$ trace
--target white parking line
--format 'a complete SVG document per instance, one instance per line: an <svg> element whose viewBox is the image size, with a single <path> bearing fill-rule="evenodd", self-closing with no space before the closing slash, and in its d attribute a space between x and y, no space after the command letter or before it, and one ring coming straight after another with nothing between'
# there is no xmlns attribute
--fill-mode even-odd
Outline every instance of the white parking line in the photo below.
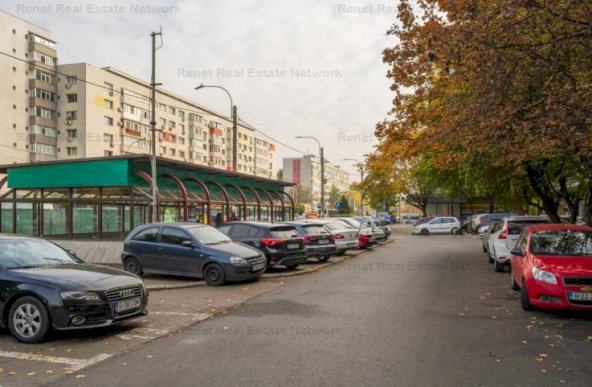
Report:
<svg viewBox="0 0 592 387"><path fill-rule="evenodd" d="M77 371L113 356L109 354L100 354L89 359L80 359L59 357L44 355L39 355L26 353L16 352L0 351L0 357L11 358L15 359L51 363L56 363L69 365L72 371Z"/></svg>

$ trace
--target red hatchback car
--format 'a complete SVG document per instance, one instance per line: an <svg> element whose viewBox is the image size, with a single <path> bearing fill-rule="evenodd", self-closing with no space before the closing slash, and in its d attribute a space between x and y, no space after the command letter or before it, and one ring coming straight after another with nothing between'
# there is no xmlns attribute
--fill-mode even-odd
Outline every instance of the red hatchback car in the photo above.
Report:
<svg viewBox="0 0 592 387"><path fill-rule="evenodd" d="M511 252L512 284L512 289L521 291L520 299L522 307L526 310L530 310L536 307L554 309L592 309L592 227L575 225L547 224L525 227Z"/></svg>

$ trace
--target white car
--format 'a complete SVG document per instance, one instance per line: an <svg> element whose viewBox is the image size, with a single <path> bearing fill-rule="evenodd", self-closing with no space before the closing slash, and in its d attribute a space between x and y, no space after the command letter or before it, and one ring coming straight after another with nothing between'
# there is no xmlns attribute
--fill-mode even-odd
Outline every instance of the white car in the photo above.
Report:
<svg viewBox="0 0 592 387"><path fill-rule="evenodd" d="M441 233L448 234L453 234L457 232L460 228L460 221L455 217L444 216L440 217L437 217L433 219L426 223L421 224L414 226L413 233L418 234L424 235Z"/></svg>
<svg viewBox="0 0 592 387"><path fill-rule="evenodd" d="M549 223L549 218L546 216L513 216L505 219L500 229L492 235L493 245L490 244L490 256L493 261L495 272L502 272L505 265L510 263L511 252L524 226L536 224Z"/></svg>

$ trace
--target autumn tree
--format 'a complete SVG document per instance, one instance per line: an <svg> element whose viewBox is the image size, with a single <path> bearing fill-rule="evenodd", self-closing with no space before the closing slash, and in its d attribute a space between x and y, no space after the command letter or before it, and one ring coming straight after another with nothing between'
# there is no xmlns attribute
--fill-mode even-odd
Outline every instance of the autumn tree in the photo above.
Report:
<svg viewBox="0 0 592 387"><path fill-rule="evenodd" d="M559 221L559 204L565 202L575 214L579 201L587 201L586 219L590 222L592 211L592 74L592 3L573 0L544 1L540 0L485 0L463 1L427 0L401 0L398 10L398 20L388 33L396 39L396 46L384 50L384 60L390 67L388 74L394 96L391 117L378 125L376 133L382 145L394 143L404 150L405 157L410 160L427 153L433 156L436 168L456 170L475 159L507 173L503 178L515 185L516 180L522 179L528 186L521 199L538 205L555 221ZM476 169L470 174L478 181L487 176ZM494 192L499 192L501 185L493 183Z"/></svg>

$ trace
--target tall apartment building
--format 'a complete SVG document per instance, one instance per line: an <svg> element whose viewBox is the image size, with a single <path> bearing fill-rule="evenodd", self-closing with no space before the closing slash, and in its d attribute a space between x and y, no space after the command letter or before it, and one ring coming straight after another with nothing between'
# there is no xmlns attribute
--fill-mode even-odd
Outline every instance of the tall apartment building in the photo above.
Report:
<svg viewBox="0 0 592 387"><path fill-rule="evenodd" d="M132 76L110 67L100 68L84 63L59 65L58 109L60 113L58 120L61 135L58 139L58 158L74 158L108 156L135 153L149 153L151 144L150 120L151 113L149 84ZM163 89L157 89L156 97L157 145L157 156L228 170L232 170L232 123L231 119ZM263 134L248 126L238 124L237 172L273 178L275 150L275 144Z"/></svg>
<svg viewBox="0 0 592 387"><path fill-rule="evenodd" d="M148 83L110 67L100 68L84 63L58 65L55 45L50 32L0 10L0 51L6 55L0 55L0 114L3 119L0 125L0 164L75 158L98 157L134 153L149 153L151 148L150 115L150 87ZM156 94L157 146L157 156L228 170L232 170L232 123L230 118L163 89L158 89ZM252 127L239 123L238 128L237 172L269 178L274 178L275 142Z"/></svg>
<svg viewBox="0 0 592 387"><path fill-rule="evenodd" d="M50 32L0 10L0 50L3 54L0 58L0 116L3 120L0 124L0 135L2 139L0 146L0 164L49 160L56 159L57 115L57 87L55 73L57 65L57 54L55 45Z"/></svg>
<svg viewBox="0 0 592 387"><path fill-rule="evenodd" d="M321 169L320 158L311 155L307 155L300 158L283 158L283 180L310 189L313 202L317 203L320 202L321 174ZM336 187L340 192L345 192L349 190L350 183L349 178L349 174L338 166L331 163L325 160L325 177L326 181L325 188L326 195L332 187Z"/></svg>

